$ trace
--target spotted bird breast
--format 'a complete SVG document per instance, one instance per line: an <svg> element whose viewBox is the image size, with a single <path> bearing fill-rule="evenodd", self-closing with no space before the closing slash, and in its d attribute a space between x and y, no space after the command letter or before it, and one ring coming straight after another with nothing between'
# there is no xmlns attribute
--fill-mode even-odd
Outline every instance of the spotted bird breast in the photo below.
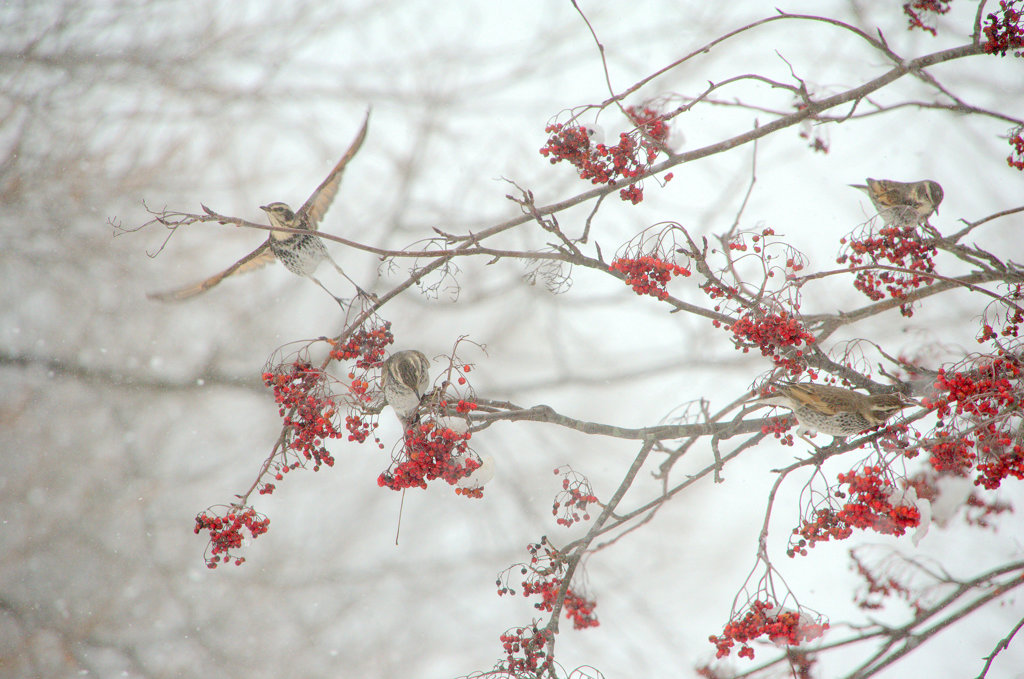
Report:
<svg viewBox="0 0 1024 679"><path fill-rule="evenodd" d="M294 235L286 240L270 239L270 247L274 254L288 270L297 275L304 276L309 276L313 274L320 263L327 255L326 249L320 238L313 234Z"/></svg>
<svg viewBox="0 0 1024 679"><path fill-rule="evenodd" d="M797 407L794 412L801 426L832 436L844 437L860 433L875 426L858 412L850 411L841 411L833 415L823 413L810 407Z"/></svg>
<svg viewBox="0 0 1024 679"><path fill-rule="evenodd" d="M876 206L886 225L898 228L907 228L916 226L922 222L926 215L922 214L922 210L908 205L880 206Z"/></svg>
<svg viewBox="0 0 1024 679"><path fill-rule="evenodd" d="M403 385L397 385L393 383L387 383L384 385L385 397L388 403L400 418L407 419L416 412L422 398L414 391Z"/></svg>

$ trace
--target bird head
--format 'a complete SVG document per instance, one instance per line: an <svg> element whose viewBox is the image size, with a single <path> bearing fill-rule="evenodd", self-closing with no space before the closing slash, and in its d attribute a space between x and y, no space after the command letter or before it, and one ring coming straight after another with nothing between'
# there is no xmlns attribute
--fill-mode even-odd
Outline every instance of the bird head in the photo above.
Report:
<svg viewBox="0 0 1024 679"><path fill-rule="evenodd" d="M429 361L423 353L417 350L404 350L391 355L384 363L382 372L384 381L391 384L403 386L415 392L418 396L422 396L429 385L429 371L430 365Z"/></svg>
<svg viewBox="0 0 1024 679"><path fill-rule="evenodd" d="M266 212L270 221L272 226L288 228L296 228L295 223L295 214L286 203L279 202L274 202L260 207L260 209ZM288 239L292 237L290 234L284 234L276 232L271 232L271 236L278 239Z"/></svg>
<svg viewBox="0 0 1024 679"><path fill-rule="evenodd" d="M881 394L870 396L870 402L867 408L868 412L864 414L871 420L879 424L883 423L903 409L920 404L919 402L904 395L903 393L895 393Z"/></svg>
<svg viewBox="0 0 1024 679"><path fill-rule="evenodd" d="M944 196L942 188L936 181L929 180L922 182L925 200L921 201L921 210L929 208L928 213L923 216L927 217L933 209L938 214L938 207Z"/></svg>

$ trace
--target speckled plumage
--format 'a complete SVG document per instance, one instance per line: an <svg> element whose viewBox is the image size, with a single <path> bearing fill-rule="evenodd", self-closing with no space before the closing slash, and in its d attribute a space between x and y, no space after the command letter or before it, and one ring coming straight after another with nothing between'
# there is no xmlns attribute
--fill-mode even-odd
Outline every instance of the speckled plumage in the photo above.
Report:
<svg viewBox="0 0 1024 679"><path fill-rule="evenodd" d="M941 185L931 180L924 180L913 182L899 182L891 180L867 178L865 185L849 185L865 192L886 225L900 227L915 226L924 222L936 211L944 196Z"/></svg>
<svg viewBox="0 0 1024 679"><path fill-rule="evenodd" d="M410 419L416 412L423 397L430 385L429 371L430 363L422 352L415 350L404 350L392 354L384 363L382 369L382 387L386 401L402 421Z"/></svg>
<svg viewBox="0 0 1024 679"><path fill-rule="evenodd" d="M882 424L901 410L914 403L899 393L868 395L849 389L828 385L783 382L775 384L775 392L756 400L761 403L786 407L792 410L800 426L801 432L814 431L837 437L855 435Z"/></svg>
<svg viewBox="0 0 1024 679"><path fill-rule="evenodd" d="M320 238L313 233L305 234L280 234L275 231L269 242L271 250L277 258L288 270L297 275L311 277L321 262L329 256L325 246ZM295 218L291 222L279 223L274 213L269 210L275 205L285 205L280 203L264 207L274 225L287 228L308 229L307 225L298 222Z"/></svg>
<svg viewBox="0 0 1024 679"><path fill-rule="evenodd" d="M326 290L322 283L312 276L318 266L325 258L330 261L339 273L355 285L360 294L365 294L363 290L347 276L338 264L331 259L321 239L312 233L299 235L272 231L269 237L260 246L225 270L200 282L170 291L148 294L150 298L162 301L181 301L195 296L215 286L228 277L259 268L276 259L280 260L291 272L311 279ZM337 194L344 169L362 145L366 135L369 116L368 111L362 127L346 152L329 174L297 212L293 212L285 203L277 202L260 207L267 213L272 226L284 228L303 229L315 232ZM340 304L342 300L328 291Z"/></svg>

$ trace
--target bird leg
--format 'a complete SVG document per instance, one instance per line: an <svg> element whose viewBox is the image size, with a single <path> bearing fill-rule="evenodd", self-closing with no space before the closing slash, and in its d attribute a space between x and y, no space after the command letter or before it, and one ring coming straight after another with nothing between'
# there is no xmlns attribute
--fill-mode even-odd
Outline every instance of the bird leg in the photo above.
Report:
<svg viewBox="0 0 1024 679"><path fill-rule="evenodd" d="M338 297L334 294L316 278L312 276L307 276L312 280L333 298L339 305L343 310L347 308L350 302L347 299Z"/></svg>
<svg viewBox="0 0 1024 679"><path fill-rule="evenodd" d="M810 445L818 452L823 449L815 443L808 435L810 430L803 427L799 427L796 432L797 436L802 439Z"/></svg>
<svg viewBox="0 0 1024 679"><path fill-rule="evenodd" d="M336 270L340 274L354 286L360 296L366 297L375 300L377 299L375 294L368 293L359 286L354 280L350 278L336 262L332 258L328 256L329 260Z"/></svg>
<svg viewBox="0 0 1024 679"><path fill-rule="evenodd" d="M797 429L796 435L813 447L815 453L808 459L817 460L818 466L826 459L828 451L842 441L842 438L833 436L832 442L827 446L819 446L807 435L810 430L802 427Z"/></svg>
<svg viewBox="0 0 1024 679"><path fill-rule="evenodd" d="M832 449L838 448L846 439L846 437L840 436L833 436L831 441L827 446L821 447L814 445L816 451L812 458L818 461L818 466L827 459L828 455Z"/></svg>

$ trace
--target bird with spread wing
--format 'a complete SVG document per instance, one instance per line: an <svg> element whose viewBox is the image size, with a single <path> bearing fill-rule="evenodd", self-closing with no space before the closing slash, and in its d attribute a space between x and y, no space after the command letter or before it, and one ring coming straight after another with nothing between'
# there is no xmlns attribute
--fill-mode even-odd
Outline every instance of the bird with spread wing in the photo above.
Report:
<svg viewBox="0 0 1024 679"><path fill-rule="evenodd" d="M147 294L149 298L162 301L180 301L194 297L212 288L228 277L261 268L277 258L293 273L310 278L339 302L343 301L328 290L313 274L323 260L329 260L337 271L354 285L361 296L366 294L329 255L321 239L315 232L338 192L344 169L359 150L366 136L369 117L368 111L358 134L338 163L297 212L293 212L286 203L275 202L261 207L267 214L272 226L300 230L308 233L295 233L271 231L269 237L259 247L224 270L197 283L169 291Z"/></svg>

